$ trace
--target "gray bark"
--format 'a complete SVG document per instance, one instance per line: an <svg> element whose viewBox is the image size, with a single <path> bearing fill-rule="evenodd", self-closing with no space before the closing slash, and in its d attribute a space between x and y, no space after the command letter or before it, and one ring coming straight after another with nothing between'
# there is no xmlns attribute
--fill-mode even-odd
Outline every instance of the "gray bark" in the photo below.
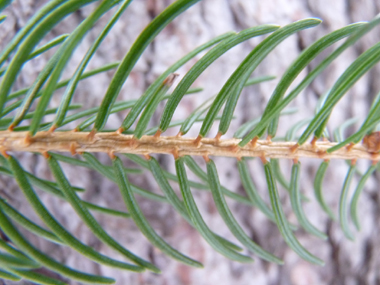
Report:
<svg viewBox="0 0 380 285"><path fill-rule="evenodd" d="M360 232L355 232L355 241L349 241L344 236L338 222L329 220L319 207L313 196L313 180L320 161L302 160L302 191L311 200L303 205L312 223L328 234L328 241L321 241L298 229L295 234L304 246L327 263L324 267L315 266L304 261L288 248L274 224L270 222L256 209L228 200L229 205L246 232L264 248L284 259L286 265L280 266L255 258L255 264L241 264L228 260L214 251L170 206L140 198L139 203L155 230L175 248L202 262L205 269L193 269L170 259L149 244L132 221L95 214L98 220L113 237L137 254L154 262L163 272L159 275L147 272L140 274L114 270L104 266L95 265L74 251L45 242L23 231L37 247L73 268L116 278L118 284L332 284L380 284L379 264L380 240L378 176L372 176L366 186L359 205L362 228ZM292 36L275 49L257 69L253 75L275 75L278 79L245 89L235 112L236 116L226 136L232 136L234 130L244 122L260 115L275 87L285 70L303 49L325 34L353 22L371 20L380 10L379 0L287 1L203 0L181 15L162 31L141 57L119 95L118 100L138 98L154 79L179 58L213 37L232 30L237 31L260 24L273 23L284 25L306 17L319 17L324 21L320 26ZM88 70L123 58L136 37L153 18L172 1L137 0L133 2L104 42L89 66ZM278 137L282 137L287 129L296 121L310 117L320 96L329 89L343 71L359 54L380 39L378 29L342 56L290 105L300 108L298 114L281 118ZM203 93L186 97L181 103L173 119L182 119L207 98L217 93L240 62L264 37L250 40L233 49L207 69L195 83L194 87L204 87ZM350 117L360 118L355 128L359 127L368 110L373 98L380 89L380 69L378 65L375 69L362 78L338 105L332 115L329 124L330 132ZM92 171L64 165L64 170L73 185L85 187L84 200L121 210L125 209L116 185ZM81 222L69 205L49 195L38 192L44 203L59 221L81 240L107 255L118 257L113 251L99 242ZM9 17L0 26L0 43L3 47L45 1L17 0L5 12ZM83 104L88 108L99 105L113 74L109 72L81 83L74 97L74 102ZM337 214L340 191L348 166L342 161L332 161L324 183L326 199ZM211 194L194 190L196 201L208 225L224 237L235 240L224 224L214 205ZM9 197L9 202L35 221L42 224L28 205L15 183L10 179L0 177L0 194ZM216 159L221 182L225 187L244 194L234 159ZM110 12L98 22L75 52L63 75L66 79L73 72L87 50L109 18ZM15 89L30 86L53 52L49 52L26 64L15 85ZM72 15L52 30L45 42L60 34L72 31L95 6L91 5ZM25 168L41 176L52 178L43 157L33 154L22 154L22 161ZM250 163L252 175L261 194L269 201L261 162L255 160ZM150 174L130 177L134 182L155 192L160 192ZM296 222L287 193L279 188L289 221ZM107 127L118 128L126 113L110 116ZM165 168L174 172L173 157L160 156L160 161ZM291 162L281 161L285 176L289 179ZM195 63L195 59L178 71L181 77ZM153 124L158 122L164 105L159 105ZM58 106L61 98L55 95L50 105ZM198 125L187 135L194 137L198 135ZM369 162L359 162L359 168L362 172ZM215 125L209 135L214 136L219 126ZM167 131L164 135L175 135L176 129ZM111 162L104 154L100 159L105 163ZM322 57L318 57L310 66L315 67ZM358 181L357 175L353 182L351 193ZM300 82L306 71L295 81ZM134 165L126 161L126 165Z"/></svg>

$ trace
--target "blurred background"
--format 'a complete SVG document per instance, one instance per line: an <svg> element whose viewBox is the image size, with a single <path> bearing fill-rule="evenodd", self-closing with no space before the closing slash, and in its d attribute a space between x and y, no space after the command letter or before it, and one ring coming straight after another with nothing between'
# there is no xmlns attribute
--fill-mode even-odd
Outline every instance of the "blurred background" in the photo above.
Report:
<svg viewBox="0 0 380 285"><path fill-rule="evenodd" d="M301 190L311 201L304 203L304 209L313 224L328 235L327 241L318 240L301 229L296 231L299 242L327 263L323 268L304 261L288 248L275 225L256 209L228 199L229 206L246 232L265 249L284 259L285 264L280 266L255 258L254 264L241 264L228 260L214 251L169 205L138 197L139 203L155 230L175 248L202 262L205 269L190 268L170 259L151 246L131 220L94 214L110 235L135 253L154 262L163 272L159 275L148 272L141 274L118 271L94 264L73 251L42 240L24 231L34 245L73 268L116 278L118 284L197 284L202 285L221 284L380 284L380 257L379 221L380 215L379 174L373 175L369 180L359 201L359 213L362 229L355 233L355 241L349 241L344 236L338 222L330 220L315 201L313 190L313 180L321 161L302 159ZM247 1L243 0L203 0L186 11L165 28L149 46L137 63L119 95L118 100L127 100L140 97L150 84L168 67L184 55L210 39L228 31L239 31L260 24L272 23L283 25L308 17L318 17L324 21L321 25L291 36L277 47L256 69L253 76L274 75L276 79L246 88L242 94L235 112L235 118L226 137L230 137L242 123L260 116L277 83L286 69L302 50L321 37L352 22L371 20L380 10L380 0L290 0ZM138 35L151 20L173 1L169 0L134 0L102 44L86 70L90 70L122 59ZM311 117L318 101L356 57L380 39L380 30L376 29L343 54L288 107L298 107L298 113L281 117L278 137L284 137L286 131L297 122ZM208 98L216 94L243 59L265 37L258 37L235 47L214 63L198 78L193 87L202 87L204 91L186 97L179 106L173 119L183 119ZM328 127L330 134L346 120L356 117L358 122L346 130L346 136L358 128L366 115L373 99L380 89L380 65L364 76L339 103L332 114ZM83 199L101 205L120 210L126 210L116 185L94 171L62 164L66 174L73 185L86 188ZM82 223L68 204L37 190L42 200L56 218L77 237L101 252L116 258L117 254L99 242ZM0 46L4 47L33 14L47 1L15 0L4 12L8 17L0 26ZM113 70L80 83L72 101L88 108L99 105L112 78ZM336 215L340 192L348 167L344 161L332 161L323 184L325 199ZM236 241L219 216L210 193L192 189L201 212L207 224L220 235ZM5 196L11 204L36 222L42 225L11 178L0 177L0 194ZM221 182L227 188L240 194L245 194L234 159L215 158ZM74 53L62 77L69 78L112 14L113 9L99 21ZM51 50L26 64L14 87L17 90L31 85L55 50ZM49 33L44 43L63 33L69 33L94 9L95 3L71 15ZM24 168L41 177L52 178L43 158L36 154L20 154ZM269 203L262 163L256 159L249 162L252 177L261 195ZM155 193L161 193L151 174L145 173L128 177L135 183ZM288 219L296 224L287 192L279 185L279 190ZM106 128L115 129L119 127L127 112L110 116ZM174 159L170 156L156 156L165 170L174 172ZM333 49L328 49L300 74L296 84ZM289 179L292 162L279 161L285 178ZM160 104L150 126L158 125L164 105ZM200 55L179 70L179 79L199 59ZM59 106L62 93L61 89L51 101L51 106ZM197 137L200 125L196 124L186 136ZM363 171L369 166L369 162L359 161L358 168ZM111 164L107 155L97 155L104 164ZM351 186L350 196L358 182L357 174ZM175 135L179 129L173 128L163 135ZM215 124L209 136L215 136L219 125ZM136 167L133 162L125 160L125 166ZM204 161L195 158L205 170ZM199 180L189 172L189 178ZM69 127L76 128L77 122ZM177 185L172 185L177 192Z"/></svg>

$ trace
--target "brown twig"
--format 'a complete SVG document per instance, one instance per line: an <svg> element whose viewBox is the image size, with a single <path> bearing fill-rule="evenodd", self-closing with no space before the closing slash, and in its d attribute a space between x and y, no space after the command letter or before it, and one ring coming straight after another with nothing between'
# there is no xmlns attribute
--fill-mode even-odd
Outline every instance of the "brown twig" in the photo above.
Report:
<svg viewBox="0 0 380 285"><path fill-rule="evenodd" d="M0 148L4 151L31 152L37 152L42 153L47 151L68 152L73 152L73 144L77 153L85 152L124 153L145 154L150 153L173 154L173 151L180 156L188 155L197 156L201 156L208 155L213 156L238 157L249 157L284 158L292 159L299 158L321 158L325 160L330 159L366 159L373 160L373 153L369 152L366 147L360 144L353 146L351 150L347 152L346 148L342 148L332 153L326 153L326 150L337 144L330 142L316 142L315 146L310 144L306 144L299 146L293 151L294 142L271 142L258 140L254 148L250 143L243 147L238 147L239 139L232 139L199 138L199 144L194 144L194 138L189 138L174 136L168 137L162 136L158 137L150 136L144 136L138 140L131 135L125 135L116 133L102 132L95 133L92 140L88 140L89 132L39 132L31 138L24 140L28 136L28 132L20 132L0 131ZM135 140L134 144L130 143Z"/></svg>

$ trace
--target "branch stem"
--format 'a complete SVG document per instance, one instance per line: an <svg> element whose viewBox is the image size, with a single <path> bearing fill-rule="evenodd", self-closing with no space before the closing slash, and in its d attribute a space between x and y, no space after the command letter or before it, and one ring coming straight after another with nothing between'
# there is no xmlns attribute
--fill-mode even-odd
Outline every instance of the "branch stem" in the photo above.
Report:
<svg viewBox="0 0 380 285"><path fill-rule="evenodd" d="M129 153L147 155L156 153L165 154L171 154L175 153L179 156L189 155L194 156L206 156L247 157L286 158L290 159L307 158L318 158L326 160L331 159L343 159L347 160L360 159L378 160L378 154L371 153L361 144L354 145L351 149L342 148L332 153L326 153L327 149L336 145L336 143L321 141L314 144L305 144L298 146L296 150L292 149L296 142L276 142L264 140L258 140L254 146L249 144L243 147L237 146L241 139L226 139L204 138L197 140L194 138L189 138L174 136L166 137L144 136L138 140L131 135L123 135L116 132L101 132L94 134L87 132L39 132L33 137L28 136L28 132L0 131L0 150L3 152L9 151L24 152L36 152L43 153L51 151L77 153L86 152L121 153Z"/></svg>

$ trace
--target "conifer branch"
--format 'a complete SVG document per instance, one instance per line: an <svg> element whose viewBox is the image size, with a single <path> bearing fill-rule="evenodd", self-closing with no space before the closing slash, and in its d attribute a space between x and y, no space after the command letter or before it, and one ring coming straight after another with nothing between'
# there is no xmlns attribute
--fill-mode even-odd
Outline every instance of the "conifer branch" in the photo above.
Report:
<svg viewBox="0 0 380 285"><path fill-rule="evenodd" d="M296 142L277 142L265 140L258 140L255 145L249 144L243 147L238 146L240 139L203 138L199 141L198 139L175 136L144 136L140 139L136 139L133 135L125 135L114 132L100 132L93 135L88 132L39 132L31 138L27 132L22 132L0 131L0 146L2 151L31 152L37 152L44 153L49 151L70 152L73 154L87 152L119 153L148 154L172 154L176 156L192 155L193 156L206 156L246 157L287 158L287 159L308 158L333 159L342 159L349 160L364 159L377 160L377 154L369 151L365 145L360 144L340 149L331 153L326 153L326 150L336 145L336 143L325 141L309 143L294 148Z"/></svg>

